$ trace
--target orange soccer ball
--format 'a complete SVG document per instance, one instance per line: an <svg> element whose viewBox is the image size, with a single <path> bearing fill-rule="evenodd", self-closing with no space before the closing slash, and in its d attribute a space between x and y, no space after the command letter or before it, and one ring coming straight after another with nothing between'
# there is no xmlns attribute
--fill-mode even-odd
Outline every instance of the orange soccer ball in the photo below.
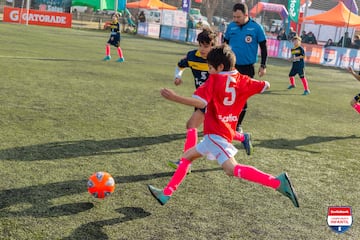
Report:
<svg viewBox="0 0 360 240"><path fill-rule="evenodd" d="M114 192L115 188L115 182L113 178L109 173L105 172L97 172L95 173L89 177L87 184L88 190L88 192L96 198L98 198L102 199L110 195Z"/></svg>

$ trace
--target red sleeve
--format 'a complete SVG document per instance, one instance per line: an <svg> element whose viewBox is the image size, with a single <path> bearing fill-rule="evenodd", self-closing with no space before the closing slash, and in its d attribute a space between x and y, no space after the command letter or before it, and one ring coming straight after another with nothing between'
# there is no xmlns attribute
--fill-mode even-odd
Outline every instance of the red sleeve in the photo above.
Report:
<svg viewBox="0 0 360 240"><path fill-rule="evenodd" d="M208 78L205 83L195 90L194 95L195 98L198 98L203 100L208 104L211 99L213 95L212 90L213 92L214 74L210 74Z"/></svg>
<svg viewBox="0 0 360 240"><path fill-rule="evenodd" d="M265 86L265 81L261 81L249 78L247 82L247 90L249 97L253 95L258 94L262 92Z"/></svg>

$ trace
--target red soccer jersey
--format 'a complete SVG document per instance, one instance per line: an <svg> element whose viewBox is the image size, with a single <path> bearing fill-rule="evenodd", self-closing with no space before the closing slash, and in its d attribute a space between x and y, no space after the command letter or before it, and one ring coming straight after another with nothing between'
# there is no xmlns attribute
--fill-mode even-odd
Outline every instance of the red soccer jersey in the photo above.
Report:
<svg viewBox="0 0 360 240"><path fill-rule="evenodd" d="M248 98L255 94L260 93L265 89L265 81L260 81L252 79L245 75L240 74L236 69L235 71L223 72L216 74L211 74L206 82L194 92L194 97L205 101L207 105L206 110L204 124L204 134L216 134L226 139L230 142L232 142L234 136L239 114L242 110Z"/></svg>

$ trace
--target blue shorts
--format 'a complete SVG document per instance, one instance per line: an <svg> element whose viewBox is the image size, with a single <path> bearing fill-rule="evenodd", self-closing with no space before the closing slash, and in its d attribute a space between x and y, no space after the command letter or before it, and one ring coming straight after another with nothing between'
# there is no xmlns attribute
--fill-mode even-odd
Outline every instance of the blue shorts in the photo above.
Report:
<svg viewBox="0 0 360 240"><path fill-rule="evenodd" d="M231 158L235 156L238 150L230 143L224 138L218 135L212 134L207 134L200 143L196 145L196 149L202 156L206 156L208 160L217 160L217 161L220 166L226 161Z"/></svg>

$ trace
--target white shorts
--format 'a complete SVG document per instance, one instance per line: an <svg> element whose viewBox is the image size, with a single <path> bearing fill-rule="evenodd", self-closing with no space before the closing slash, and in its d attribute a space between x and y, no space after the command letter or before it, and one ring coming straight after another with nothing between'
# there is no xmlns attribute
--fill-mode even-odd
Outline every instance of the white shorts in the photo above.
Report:
<svg viewBox="0 0 360 240"><path fill-rule="evenodd" d="M212 160L217 160L219 165L221 166L224 162L230 158L235 156L238 150L230 143L224 138L218 135L212 134L207 134L209 135L205 135L203 139L200 143L196 145L196 150L202 155L207 157L207 159Z"/></svg>

